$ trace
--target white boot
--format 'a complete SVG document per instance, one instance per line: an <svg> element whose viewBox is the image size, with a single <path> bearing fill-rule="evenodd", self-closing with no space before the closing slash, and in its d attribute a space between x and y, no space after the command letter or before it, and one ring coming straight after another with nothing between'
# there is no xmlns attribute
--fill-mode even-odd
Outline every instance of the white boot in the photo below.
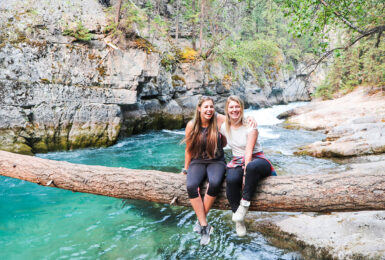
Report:
<svg viewBox="0 0 385 260"><path fill-rule="evenodd" d="M240 202L240 204L236 212L233 214L232 219L233 221L238 222L244 221L245 216L247 213L250 205L250 201L247 201L242 199Z"/></svg>
<svg viewBox="0 0 385 260"><path fill-rule="evenodd" d="M241 237L245 236L247 232L246 229L244 221L239 221L241 222L236 222L236 232L239 237Z"/></svg>

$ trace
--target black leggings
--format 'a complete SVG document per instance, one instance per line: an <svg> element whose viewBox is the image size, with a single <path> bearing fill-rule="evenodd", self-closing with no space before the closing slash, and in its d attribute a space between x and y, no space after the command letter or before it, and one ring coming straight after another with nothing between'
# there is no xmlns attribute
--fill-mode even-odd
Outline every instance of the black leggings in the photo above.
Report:
<svg viewBox="0 0 385 260"><path fill-rule="evenodd" d="M189 198L192 199L199 197L198 189L207 176L209 185L208 187L207 194L213 197L215 197L219 191L224 178L225 172L225 164L222 162L217 162L213 163L194 163L189 165L187 176L187 190Z"/></svg>
<svg viewBox="0 0 385 260"><path fill-rule="evenodd" d="M258 183L264 178L271 175L271 168L270 163L263 159L257 158L248 164L246 170L245 183L244 188L242 193L243 173L242 167L228 168L227 167L226 185L226 194L232 210L234 213L238 209L240 202L242 198L248 201L251 200L256 190Z"/></svg>

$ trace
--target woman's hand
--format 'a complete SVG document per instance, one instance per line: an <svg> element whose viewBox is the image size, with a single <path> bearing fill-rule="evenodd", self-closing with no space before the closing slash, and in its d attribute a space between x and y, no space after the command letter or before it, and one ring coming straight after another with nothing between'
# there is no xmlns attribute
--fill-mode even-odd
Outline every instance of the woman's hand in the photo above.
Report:
<svg viewBox="0 0 385 260"><path fill-rule="evenodd" d="M257 126L257 122L253 116L247 116L246 120L249 127L254 128L258 127Z"/></svg>

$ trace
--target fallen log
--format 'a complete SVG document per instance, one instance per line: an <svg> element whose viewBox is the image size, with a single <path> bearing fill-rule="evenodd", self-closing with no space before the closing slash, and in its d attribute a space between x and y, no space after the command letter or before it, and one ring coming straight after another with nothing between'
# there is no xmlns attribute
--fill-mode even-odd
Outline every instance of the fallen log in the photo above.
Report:
<svg viewBox="0 0 385 260"><path fill-rule="evenodd" d="M0 151L0 175L24 180L46 186L60 188L78 192L83 192L119 198L125 198L150 201L185 206L190 206L185 186L185 176L179 174L149 170L138 170L123 168L83 165L45 159L29 156ZM320 212L374 210L385 210L385 172L369 174L364 173L356 174L323 174L269 177L262 182L251 204L250 209L255 211L286 212ZM225 194L225 187L224 185L213 207L219 209L230 209Z"/></svg>

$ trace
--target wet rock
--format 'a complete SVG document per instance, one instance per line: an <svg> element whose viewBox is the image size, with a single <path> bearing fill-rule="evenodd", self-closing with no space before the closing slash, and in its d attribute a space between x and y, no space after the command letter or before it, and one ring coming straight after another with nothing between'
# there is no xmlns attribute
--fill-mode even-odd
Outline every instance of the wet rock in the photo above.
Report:
<svg viewBox="0 0 385 260"><path fill-rule="evenodd" d="M267 221L256 222L252 225L251 229L258 231L265 235L272 244L280 247L301 252L305 258L314 259L383 259L385 256L385 227L384 223L385 219L385 213L382 211L368 211L366 212L344 213L318 214L303 214L274 217Z"/></svg>
<svg viewBox="0 0 385 260"><path fill-rule="evenodd" d="M306 154L318 157L344 157L384 153L385 151L385 105L383 93L380 92L370 95L367 88L361 87L355 91L341 98L333 100L313 102L310 105L296 109L289 113L293 114L287 122L290 127L298 127L310 130L321 130L327 133L326 139L300 148L297 154Z"/></svg>

